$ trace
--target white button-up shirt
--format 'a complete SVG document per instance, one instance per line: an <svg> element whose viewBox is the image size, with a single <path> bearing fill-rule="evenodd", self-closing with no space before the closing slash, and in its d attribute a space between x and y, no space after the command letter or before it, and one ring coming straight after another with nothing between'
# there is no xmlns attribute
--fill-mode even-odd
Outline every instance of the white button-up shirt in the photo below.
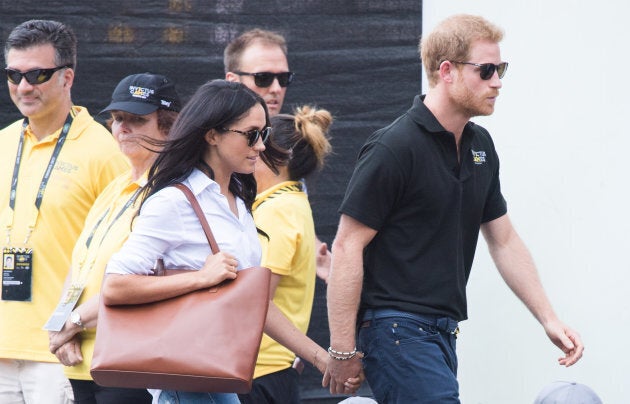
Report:
<svg viewBox="0 0 630 404"><path fill-rule="evenodd" d="M174 187L166 187L148 198L143 205L139 215L134 221L132 231L120 251L113 255L106 268L106 273L151 275L156 260L162 257L166 268L188 268L201 269L211 250L200 223L190 204L182 191ZM220 191L219 185L196 168L183 183L190 188L198 200L212 230L220 250L234 255L238 261L238 270L260 265L261 255L261 248L253 218L240 198L236 198L238 213L238 218L230 210L227 199Z"/></svg>

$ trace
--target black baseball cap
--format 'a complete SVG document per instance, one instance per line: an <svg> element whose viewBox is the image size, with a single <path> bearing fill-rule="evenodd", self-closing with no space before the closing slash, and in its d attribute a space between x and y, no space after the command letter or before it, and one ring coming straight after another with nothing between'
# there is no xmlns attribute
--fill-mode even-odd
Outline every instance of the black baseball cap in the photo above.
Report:
<svg viewBox="0 0 630 404"><path fill-rule="evenodd" d="M179 97L176 92L173 82L165 76L151 73L142 73L128 76L121 80L114 90L110 104L99 113L115 110L122 111L138 115L147 115L159 109L171 110L178 112L181 108L181 103Z"/></svg>

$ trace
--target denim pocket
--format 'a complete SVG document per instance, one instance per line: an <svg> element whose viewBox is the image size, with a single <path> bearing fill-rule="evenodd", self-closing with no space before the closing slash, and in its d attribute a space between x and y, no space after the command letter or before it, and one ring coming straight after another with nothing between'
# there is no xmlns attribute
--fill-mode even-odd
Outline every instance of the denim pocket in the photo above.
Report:
<svg viewBox="0 0 630 404"><path fill-rule="evenodd" d="M395 318L388 322L388 332L390 335L391 342L396 345L402 345L427 340L433 340L439 337L439 333L435 326L429 324L421 321L404 318Z"/></svg>
<svg viewBox="0 0 630 404"><path fill-rule="evenodd" d="M433 376L444 369L444 356L442 348L442 335L435 326L418 320L401 317L389 317L370 321L370 327L360 328L359 333L359 347L365 354L363 361L365 374L374 395L378 402L418 402L418 394L431 396L427 393L443 388L439 381L444 376L440 374L438 378ZM452 373L448 381L453 378ZM438 396L444 393L440 391Z"/></svg>

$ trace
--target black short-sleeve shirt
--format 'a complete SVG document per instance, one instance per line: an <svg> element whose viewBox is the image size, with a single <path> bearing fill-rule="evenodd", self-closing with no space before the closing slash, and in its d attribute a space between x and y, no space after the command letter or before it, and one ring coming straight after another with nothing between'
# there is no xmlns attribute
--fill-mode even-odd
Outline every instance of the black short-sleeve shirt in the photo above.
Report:
<svg viewBox="0 0 630 404"><path fill-rule="evenodd" d="M409 110L390 125L374 133L361 149L356 166L340 208L341 212L376 230L377 234L364 251L364 278L360 309L388 307L415 313L445 315L461 321L467 318L466 287L474 256L481 223L496 219L507 212L506 203L500 191L499 172L499 160L489 133L483 128L470 122L465 126L461 141L461 164L458 159L454 135L444 129L418 96Z"/></svg>

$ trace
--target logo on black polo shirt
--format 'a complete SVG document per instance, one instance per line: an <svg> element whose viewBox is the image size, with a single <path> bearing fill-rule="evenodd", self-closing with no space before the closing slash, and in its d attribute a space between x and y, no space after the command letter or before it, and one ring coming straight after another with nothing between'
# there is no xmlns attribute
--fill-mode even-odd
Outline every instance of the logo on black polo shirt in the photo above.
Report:
<svg viewBox="0 0 630 404"><path fill-rule="evenodd" d="M471 150L474 164L479 165L486 163L486 152L484 151L477 151Z"/></svg>

